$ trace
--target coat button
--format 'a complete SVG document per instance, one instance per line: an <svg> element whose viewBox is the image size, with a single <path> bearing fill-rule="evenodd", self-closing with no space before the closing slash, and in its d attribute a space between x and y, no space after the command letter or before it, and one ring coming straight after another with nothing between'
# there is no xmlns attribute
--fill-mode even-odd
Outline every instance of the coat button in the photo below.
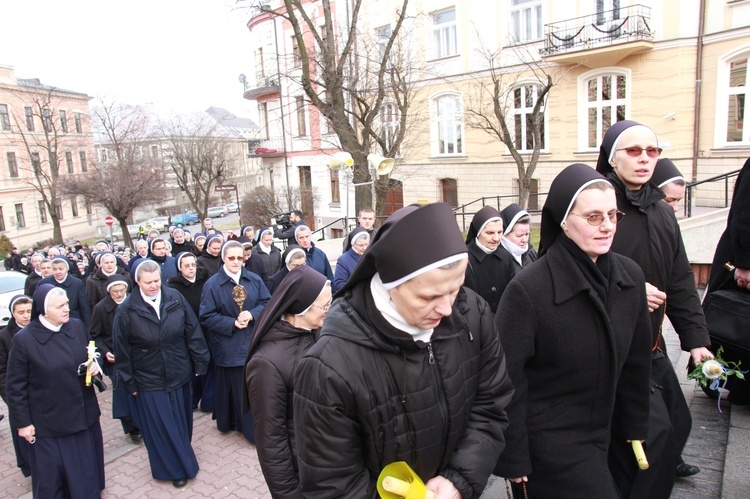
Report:
<svg viewBox="0 0 750 499"><path fill-rule="evenodd" d="M493 290L493 292L497 290L497 288L493 286L491 289L492 292Z"/></svg>

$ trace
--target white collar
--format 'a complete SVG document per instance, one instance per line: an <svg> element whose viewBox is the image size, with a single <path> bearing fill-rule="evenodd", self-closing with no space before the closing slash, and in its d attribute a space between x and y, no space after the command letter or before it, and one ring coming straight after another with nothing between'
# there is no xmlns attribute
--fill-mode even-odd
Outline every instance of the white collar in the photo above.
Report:
<svg viewBox="0 0 750 499"><path fill-rule="evenodd" d="M501 240L502 245L521 266L523 266L522 257L526 251L517 245L507 239L504 236Z"/></svg>
<svg viewBox="0 0 750 499"><path fill-rule="evenodd" d="M234 284L239 284L242 274L242 268L235 274L230 272L225 264L224 263L223 268L224 272L236 283Z"/></svg>
<svg viewBox="0 0 750 499"><path fill-rule="evenodd" d="M56 326L54 325L46 319L43 315L39 315L39 319L41 324L46 328L54 332L58 332L61 330L62 324Z"/></svg>
<svg viewBox="0 0 750 499"><path fill-rule="evenodd" d="M160 305L161 303L162 293L160 289L155 298L152 298L145 295L142 289L138 288L145 303L150 306L154 309L158 318L160 318Z"/></svg>

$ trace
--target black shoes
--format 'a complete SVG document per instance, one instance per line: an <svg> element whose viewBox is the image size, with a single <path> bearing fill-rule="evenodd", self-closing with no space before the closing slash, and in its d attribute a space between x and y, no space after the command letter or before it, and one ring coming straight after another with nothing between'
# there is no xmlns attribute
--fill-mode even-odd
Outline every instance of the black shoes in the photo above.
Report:
<svg viewBox="0 0 750 499"><path fill-rule="evenodd" d="M139 444L143 441L143 437L140 431L141 430L132 430L129 434L132 442L135 444Z"/></svg>
<svg viewBox="0 0 750 499"><path fill-rule="evenodd" d="M683 462L677 465L676 472L676 477L681 478L692 476L698 474L701 470L697 466L693 466Z"/></svg>
<svg viewBox="0 0 750 499"><path fill-rule="evenodd" d="M175 480L172 481L173 485L175 488L179 488L184 487L187 483L187 479L185 478L181 479Z"/></svg>

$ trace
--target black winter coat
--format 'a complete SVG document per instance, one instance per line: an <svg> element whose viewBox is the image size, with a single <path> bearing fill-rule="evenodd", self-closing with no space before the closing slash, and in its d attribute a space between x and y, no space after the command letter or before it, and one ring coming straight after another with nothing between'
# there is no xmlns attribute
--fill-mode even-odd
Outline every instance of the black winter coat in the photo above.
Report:
<svg viewBox="0 0 750 499"><path fill-rule="evenodd" d="M142 391L174 391L192 380L193 374L205 374L208 368L209 352L198 321L184 297L174 290L163 285L159 319L152 307L146 304L139 290L129 295L118 308L114 325L114 350L117 368L120 378L130 393Z"/></svg>
<svg viewBox="0 0 750 499"><path fill-rule="evenodd" d="M285 322L279 321L264 335L259 346L245 367L245 375L249 404L252 409L252 413L256 437L256 447L263 474L273 497L295 499L301 497L297 462L296 458L293 407L294 380L293 375L297 365L307 351L315 342L314 332L296 328Z"/></svg>
<svg viewBox="0 0 750 499"><path fill-rule="evenodd" d="M106 282L108 277L100 268L86 279L86 290L90 308L93 312L94 306L108 295L106 288ZM133 281L129 272L126 271L119 267L117 267L115 273L120 275L125 279L128 284L128 289L131 293L133 290Z"/></svg>
<svg viewBox="0 0 750 499"><path fill-rule="evenodd" d="M645 439L647 430L651 352L647 305L643 275L635 263L624 257L610 253L611 268L607 303L603 304L597 293L578 267L573 257L560 243L555 243L545 255L514 278L506 290L497 312L496 322L506 354L509 374L516 390L508 411L510 424L506 432L507 444L494 473L509 478L529 476L528 489L530 497L606 497L617 498L617 492L607 465L611 421L616 418L628 439Z"/></svg>
<svg viewBox="0 0 750 499"><path fill-rule="evenodd" d="M196 272L195 282L191 282L180 274L170 277L167 282L168 287L177 290L187 301L197 318L199 314L199 309L202 291L205 283L209 277L205 268L198 268ZM204 334L208 331L203 330Z"/></svg>
<svg viewBox="0 0 750 499"><path fill-rule="evenodd" d="M335 300L324 323L319 341L311 347L295 372L294 414L301 487L305 497L340 497L377 498L376 480L384 466L396 461L406 461L424 481L441 474L454 484L464 499L479 497L504 446L503 430L508 422L504 410L514 391L506 372L504 355L489 307L476 293L463 287L454 304L452 315L445 317L435 329L430 343L416 342L409 335L390 326L376 309L369 288L369 281L365 281Z"/></svg>
<svg viewBox="0 0 750 499"><path fill-rule="evenodd" d="M89 327L89 331L90 339L95 341L97 348L101 354L100 365L113 365L106 360L106 353L112 353L114 356L113 333L113 327L118 305L108 294L106 297L97 303L93 310L91 323Z"/></svg>
<svg viewBox="0 0 750 499"><path fill-rule="evenodd" d="M466 269L465 286L473 290L489 303L492 314L496 312L500 299L508 284L515 274L511 255L501 247L489 255L477 246L475 241L470 241L467 245L469 257L469 264Z"/></svg>
<svg viewBox="0 0 750 499"><path fill-rule="evenodd" d="M712 265L708 288L708 292L719 289L738 289L732 273L724 268L724 263L731 262L736 268L750 269L750 159L747 159L735 182L731 206L728 217L726 230L722 235L717 246Z"/></svg>
<svg viewBox="0 0 750 499"><path fill-rule="evenodd" d="M217 273L223 264L222 260L220 256L214 256L208 253L204 249L204 252L197 259L197 268L199 269L203 268L207 273L208 277L211 277Z"/></svg>
<svg viewBox="0 0 750 499"><path fill-rule="evenodd" d="M37 273L32 270L26 279L24 289L24 294L27 296L32 297L38 283L42 279L42 275Z"/></svg>
<svg viewBox="0 0 750 499"><path fill-rule="evenodd" d="M666 314L680 338L682 349L686 351L699 347L708 347L710 343L699 296L696 290L695 279L686 254L679 226L672 208L660 200L665 196L654 186L650 195L639 207L628 199L622 182L613 173L608 176L615 187L618 209L626 214L618 224L611 250L635 261L643 271L646 281L667 294ZM650 314L652 339L652 345L658 341L661 350L666 353L666 347L660 333L664 312L664 304Z"/></svg>
<svg viewBox="0 0 750 499"><path fill-rule="evenodd" d="M3 400L7 403L6 392L6 381L8 362L11 343L13 337L20 329L12 315L6 326L0 330L0 394Z"/></svg>
<svg viewBox="0 0 750 499"><path fill-rule="evenodd" d="M259 245L253 247L252 259L258 258L262 262L266 275L270 276L276 273L280 269L282 264L281 257L281 252L277 246L272 245L269 255L261 250ZM267 281L266 277L265 281Z"/></svg>
<svg viewBox="0 0 750 499"><path fill-rule="evenodd" d="M56 437L69 435L88 429L99 420L100 412L94 386L85 386L85 376L78 376L78 366L87 360L88 334L81 321L71 318L57 333L48 329L36 318L14 336L11 346L6 383L6 389L12 425L16 428L22 428L34 424L37 437Z"/></svg>

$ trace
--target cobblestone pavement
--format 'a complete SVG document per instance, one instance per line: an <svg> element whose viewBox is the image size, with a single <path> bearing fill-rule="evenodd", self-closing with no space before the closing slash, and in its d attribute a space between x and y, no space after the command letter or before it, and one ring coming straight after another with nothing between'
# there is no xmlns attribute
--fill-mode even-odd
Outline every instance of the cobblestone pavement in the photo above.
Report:
<svg viewBox="0 0 750 499"><path fill-rule="evenodd" d="M102 494L103 498L141 497L146 498L194 497L267 499L270 495L260 468L255 448L239 433L233 432L221 435L210 415L196 411L194 417L193 445L200 467L197 477L181 489L175 489L170 481L157 481L152 478L145 444L134 445L122 431L119 421L111 419L111 390L99 394L99 401L102 412L101 420L104 442L106 487ZM16 465L7 416L0 424L0 440L2 448L0 455L0 492L1 497L31 497L31 479L23 477ZM0 413L7 414L7 406L0 402Z"/></svg>

